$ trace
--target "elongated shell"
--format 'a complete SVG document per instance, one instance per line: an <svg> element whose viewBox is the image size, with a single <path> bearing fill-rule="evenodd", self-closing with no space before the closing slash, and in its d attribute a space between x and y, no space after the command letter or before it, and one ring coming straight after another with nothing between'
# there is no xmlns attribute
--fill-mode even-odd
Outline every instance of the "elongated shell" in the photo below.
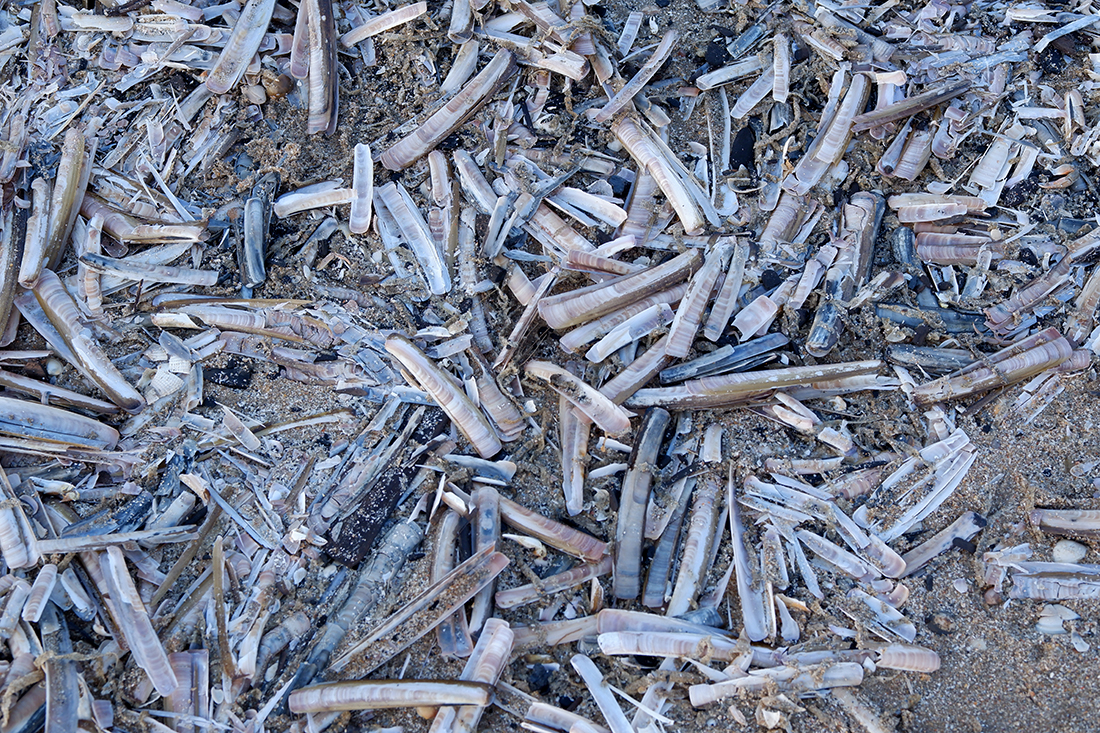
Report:
<svg viewBox="0 0 1100 733"><path fill-rule="evenodd" d="M119 440L119 434L115 429L96 420L57 408L23 400L0 396L0 432L81 446L95 449L112 450Z"/></svg>
<svg viewBox="0 0 1100 733"><path fill-rule="evenodd" d="M250 0L242 11L226 44L216 63L207 75L206 86L213 94L225 94L237 84L243 76L246 68L260 47L275 8L275 0Z"/></svg>
<svg viewBox="0 0 1100 733"><path fill-rule="evenodd" d="M499 452L502 445L491 425L451 376L440 368L406 337L395 334L386 339L385 347L433 398L483 458L488 458Z"/></svg>
<svg viewBox="0 0 1100 733"><path fill-rule="evenodd" d="M614 403L594 388L562 368L548 362L534 361L527 364L526 369L527 374L546 380L554 390L563 396L592 420L602 429L612 435L617 435L630 430L630 413Z"/></svg>
<svg viewBox="0 0 1100 733"><path fill-rule="evenodd" d="M538 305L539 313L551 328L562 329L611 313L628 304L666 288L693 273L702 263L702 257L698 250L692 249L659 265L636 273L560 295L543 298Z"/></svg>
<svg viewBox="0 0 1100 733"><path fill-rule="evenodd" d="M931 650L918 646L898 644L893 644L879 649L877 662L878 666L890 669L930 673L938 670L940 666L940 659L937 653Z"/></svg>
<svg viewBox="0 0 1100 733"><path fill-rule="evenodd" d="M349 227L352 233L363 234L368 230L371 217L371 204L373 196L373 162L369 145L360 142L354 149L354 163L352 189L355 195L352 200L349 221Z"/></svg>
<svg viewBox="0 0 1100 733"><path fill-rule="evenodd" d="M37 623L54 588L57 580L57 566L51 563L45 565L39 572L31 588L27 601L22 610L22 619L33 623Z"/></svg>
<svg viewBox="0 0 1100 733"><path fill-rule="evenodd" d="M41 307L63 340L69 347L78 363L74 365L99 386L111 400L128 412L137 414L145 407L145 401L113 365L93 338L89 330L81 325L77 306L57 276L51 270L43 270L34 289L34 294Z"/></svg>
<svg viewBox="0 0 1100 733"><path fill-rule="evenodd" d="M418 128L381 155L380 161L387 169L395 171L404 169L425 155L487 101L500 86L516 69L514 53L506 49L501 49L479 74L442 108L434 114Z"/></svg>
<svg viewBox="0 0 1100 733"><path fill-rule="evenodd" d="M335 711L447 705L488 705L492 698L491 686L480 683L452 681L412 680L391 680L375 681L365 681L324 683L291 692L288 703L291 711L297 713L314 713Z"/></svg>

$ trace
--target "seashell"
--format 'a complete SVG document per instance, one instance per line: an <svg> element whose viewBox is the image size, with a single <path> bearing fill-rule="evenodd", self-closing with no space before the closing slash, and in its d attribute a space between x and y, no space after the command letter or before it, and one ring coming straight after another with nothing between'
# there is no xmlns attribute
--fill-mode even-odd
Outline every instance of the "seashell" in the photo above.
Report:
<svg viewBox="0 0 1100 733"><path fill-rule="evenodd" d="M411 680L373 681L326 683L294 691L289 697L288 706L291 711L297 713L315 713L331 711L381 709L399 707L415 707L449 705L468 705L487 706L492 698L491 688L486 684L454 681Z"/></svg>
<svg viewBox="0 0 1100 733"><path fill-rule="evenodd" d="M407 338L394 334L386 340L385 347L431 396L447 414L483 458L489 458L499 452L502 444L486 419L455 382L453 378L437 366Z"/></svg>
<svg viewBox="0 0 1100 733"><path fill-rule="evenodd" d="M876 661L877 666L889 669L929 673L934 672L939 669L940 661L938 654L931 650L917 646L897 644L892 644L879 649Z"/></svg>
<svg viewBox="0 0 1100 733"><path fill-rule="evenodd" d="M248 0L234 26L233 31L213 67L207 74L206 87L214 94L226 94L241 80L248 65L259 48L275 8L275 0Z"/></svg>
<svg viewBox="0 0 1100 733"><path fill-rule="evenodd" d="M404 169L425 155L484 103L515 70L515 57L509 50L501 49L478 75L442 108L430 117L416 130L401 140L381 155L380 161L385 168L396 171Z"/></svg>

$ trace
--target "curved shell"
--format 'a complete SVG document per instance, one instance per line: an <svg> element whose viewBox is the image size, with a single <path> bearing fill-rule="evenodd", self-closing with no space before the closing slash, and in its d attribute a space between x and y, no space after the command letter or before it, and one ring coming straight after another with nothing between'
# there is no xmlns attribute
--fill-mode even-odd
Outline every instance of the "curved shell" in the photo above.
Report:
<svg viewBox="0 0 1100 733"><path fill-rule="evenodd" d="M459 387L453 378L434 363L406 337L395 334L386 339L385 348L416 380L433 398L483 458L489 458L501 450L502 445L494 430L480 411Z"/></svg>
<svg viewBox="0 0 1100 733"><path fill-rule="evenodd" d="M630 413L613 402L594 388L562 368L548 362L532 361L526 365L526 374L546 380L554 390L564 397L607 433L614 435L625 433L630 429Z"/></svg>
<svg viewBox="0 0 1100 733"><path fill-rule="evenodd" d="M111 400L128 412L135 414L141 412L145 406L144 398L126 380L111 362L87 329L81 325L78 308L56 274L49 270L43 270L34 288L34 294L44 312L63 340L69 347L77 362L75 366L96 383Z"/></svg>

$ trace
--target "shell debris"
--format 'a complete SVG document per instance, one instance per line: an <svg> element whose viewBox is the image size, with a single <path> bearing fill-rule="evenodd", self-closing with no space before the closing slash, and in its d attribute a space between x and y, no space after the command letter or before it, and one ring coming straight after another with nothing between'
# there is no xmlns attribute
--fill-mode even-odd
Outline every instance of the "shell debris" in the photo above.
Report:
<svg viewBox="0 0 1100 733"><path fill-rule="evenodd" d="M144 0L48 1L0 4L0 657L5 730L356 731L371 720L408 729L654 732L698 729L695 707L751 725L729 698L755 705L759 727L815 730L808 697L870 731L893 728L876 710L905 708L904 728L946 727L907 700L968 693L957 681L966 661L949 636L981 596L990 608L975 624L1003 624L1009 603L1030 604L1035 642L1091 650L1100 566L1084 562L1100 532L1095 458L1072 442L1100 421L1092 358L1100 354L1100 231L1095 180L1100 159L1100 23L1088 5L662 1L644 7L610 0L393 2ZM889 683L859 686L887 669L916 686L937 675L949 681L890 700ZM1007 446L1031 445L1037 466L1020 464Z"/></svg>

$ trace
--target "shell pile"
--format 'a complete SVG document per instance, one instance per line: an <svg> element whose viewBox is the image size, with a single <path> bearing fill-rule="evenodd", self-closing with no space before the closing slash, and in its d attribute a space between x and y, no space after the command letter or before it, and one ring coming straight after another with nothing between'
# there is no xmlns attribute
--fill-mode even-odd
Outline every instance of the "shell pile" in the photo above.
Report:
<svg viewBox="0 0 1100 733"><path fill-rule="evenodd" d="M1100 118L1091 104L1100 75L1100 16L1088 1L1061 5L922 2L659 2L652 6L582 0L443 0L402 5L321 0L101 0L93 4L0 2L0 549L0 723L5 731L323 731L400 723L405 729L653 732L696 729L696 707L732 726L815 730L809 706L874 733L894 724L859 688L872 676L937 674L936 623L906 615L907 603L947 552L983 550L974 579L953 584L991 607L1029 603L1040 633L1088 652L1085 601L1100 598L1100 565L1086 564L1086 541L1100 533L1100 511L1081 503L1017 507L1030 521L990 538L982 508L951 500L989 455L967 435L977 414L1021 431L1089 373L1100 348L1100 230L1094 221Z"/></svg>

